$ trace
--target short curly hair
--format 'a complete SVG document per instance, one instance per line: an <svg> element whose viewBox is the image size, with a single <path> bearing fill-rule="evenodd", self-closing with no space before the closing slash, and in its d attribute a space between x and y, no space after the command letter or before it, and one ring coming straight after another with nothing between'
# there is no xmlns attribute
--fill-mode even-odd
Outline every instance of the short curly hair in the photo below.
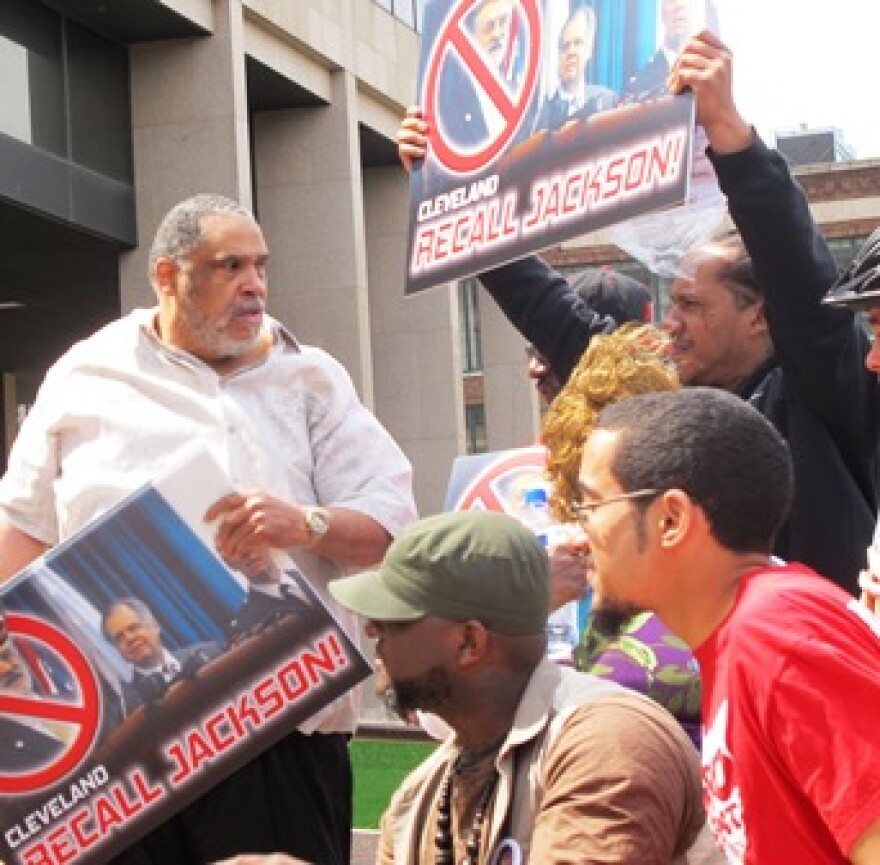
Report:
<svg viewBox="0 0 880 865"><path fill-rule="evenodd" d="M546 413L542 423L542 440L547 449L547 475L554 486L550 504L555 517L565 523L576 520L574 508L580 497L578 478L584 442L594 427L599 412L607 405L640 394L677 389L680 385L676 372L665 354L666 336L654 326L629 323L609 334L594 336L565 385Z"/></svg>
<svg viewBox="0 0 880 865"><path fill-rule="evenodd" d="M223 195L212 193L198 193L176 204L165 216L159 226L149 252L149 270L152 277L155 264L161 257L179 261L203 241L202 219L217 214L233 214L254 220L252 212L238 202Z"/></svg>

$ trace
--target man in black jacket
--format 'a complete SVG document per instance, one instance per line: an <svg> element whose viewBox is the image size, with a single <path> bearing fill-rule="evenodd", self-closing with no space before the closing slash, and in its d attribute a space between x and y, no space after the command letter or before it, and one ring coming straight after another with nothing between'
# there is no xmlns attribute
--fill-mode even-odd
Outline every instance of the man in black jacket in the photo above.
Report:
<svg viewBox="0 0 880 865"><path fill-rule="evenodd" d="M687 258L672 291L672 308L666 320L683 383L722 387L749 401L779 429L789 443L795 468L795 494L791 514L778 536L774 552L781 558L805 563L853 593L875 523L878 422L876 377L864 367L870 344L853 311L822 304L822 297L838 276L834 259L811 217L805 197L780 154L769 150L740 116L731 96L731 54L716 37L705 31L688 41L669 78L675 92L689 86L696 95L697 118L707 134L711 161L739 233L702 246ZM562 382L566 379L593 335L607 330L609 324L575 296L566 279L535 256L480 274L481 281L517 329L545 356ZM417 132L426 130L412 111L398 137L403 161L419 156Z"/></svg>
<svg viewBox="0 0 880 865"><path fill-rule="evenodd" d="M877 381L865 366L869 342L853 311L822 304L823 297L837 277L837 266L810 214L805 196L779 153L768 150L739 114L731 96L731 54L712 33L704 32L688 42L672 71L670 83L675 92L690 87L696 95L697 118L709 137L709 155L740 236L698 249L690 259L693 280L678 279L672 291L672 308L667 321L684 384L710 384L732 390L763 413L787 439L795 466L795 491L791 515L777 539L775 552L784 558L805 562L851 592L855 591L857 575L863 566L876 515L877 424ZM740 339L731 341L725 353L729 362L742 352L739 371L711 371L712 341L720 338L712 325L739 328ZM723 287L735 311L713 322L711 309L698 306L703 298L719 296ZM766 329L767 356L752 349ZM695 334L693 321L706 332Z"/></svg>

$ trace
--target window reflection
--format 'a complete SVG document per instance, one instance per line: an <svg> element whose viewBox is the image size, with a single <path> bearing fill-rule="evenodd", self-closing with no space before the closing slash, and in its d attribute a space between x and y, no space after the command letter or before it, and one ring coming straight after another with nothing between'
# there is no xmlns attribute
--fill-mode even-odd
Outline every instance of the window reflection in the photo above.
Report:
<svg viewBox="0 0 880 865"><path fill-rule="evenodd" d="M464 374L482 372L481 333L480 322L478 285L476 279L469 278L459 282L458 288L459 294L459 308L461 341L462 371Z"/></svg>
<svg viewBox="0 0 880 865"><path fill-rule="evenodd" d="M0 35L0 78L4 83L4 96L0 106L0 132L32 144L29 90L27 68L27 49Z"/></svg>
<svg viewBox="0 0 880 865"><path fill-rule="evenodd" d="M400 20L409 26L415 29L415 19L414 0L394 0L393 7L393 14Z"/></svg>
<svg viewBox="0 0 880 865"><path fill-rule="evenodd" d="M0 102L0 132L117 180L130 183L133 175L132 162L129 93L128 52L125 46L107 40L33 0L0 0L0 80L4 94Z"/></svg>
<svg viewBox="0 0 880 865"><path fill-rule="evenodd" d="M22 0L5 0L0 6L0 79L3 83L4 96L0 103L0 131L32 145L59 155L65 155L67 148L64 117L64 89L62 59L62 20L60 16L43 6Z"/></svg>

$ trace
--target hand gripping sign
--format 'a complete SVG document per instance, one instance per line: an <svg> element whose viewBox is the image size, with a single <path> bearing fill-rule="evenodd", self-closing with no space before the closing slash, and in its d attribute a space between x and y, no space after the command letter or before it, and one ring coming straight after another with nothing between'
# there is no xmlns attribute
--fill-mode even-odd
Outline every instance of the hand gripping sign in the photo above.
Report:
<svg viewBox="0 0 880 865"><path fill-rule="evenodd" d="M65 634L46 622L28 615L7 613L6 620L10 636L27 639L48 649L68 670L76 685L77 698L75 702L48 697L0 693L0 714L13 721L37 730L49 723L59 722L74 732L72 738L61 745L56 753L41 764L20 772L14 773L0 767L0 795L25 794L44 788L58 781L75 768L89 752L98 729L101 712L99 691L95 676L85 656L75 643Z"/></svg>
<svg viewBox="0 0 880 865"><path fill-rule="evenodd" d="M472 10L487 0L458 0L439 32L427 61L422 103L432 117L440 118L441 122L431 125L430 140L432 152L447 169L461 173L476 171L490 163L511 141L525 114L533 93L540 62L541 42L541 14L538 0L521 0L512 4L510 32L519 32L522 23L527 47L524 72L521 83L511 88L503 79L503 72L487 61L486 55L480 51L467 31L464 20ZM440 94L444 79L443 71L456 59L461 63L466 77L483 103L491 103L502 119L499 128L487 132L485 139L475 149L464 147L443 129L443 110Z"/></svg>

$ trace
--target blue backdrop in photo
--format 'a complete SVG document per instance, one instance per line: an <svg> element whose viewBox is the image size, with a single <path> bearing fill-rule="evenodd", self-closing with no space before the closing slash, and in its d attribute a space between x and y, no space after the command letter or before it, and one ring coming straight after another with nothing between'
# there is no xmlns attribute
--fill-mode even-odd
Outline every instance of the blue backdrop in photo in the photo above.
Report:
<svg viewBox="0 0 880 865"><path fill-rule="evenodd" d="M47 564L101 612L115 599L130 596L140 599L151 608L162 628L163 641L171 650L203 641L225 642L228 623L245 598L245 592L220 562L154 488L145 488L69 546L65 545L46 557Z"/></svg>
<svg viewBox="0 0 880 865"><path fill-rule="evenodd" d="M592 8L596 15L597 25L594 54L588 66L587 76L589 81L610 87L619 94L623 94L628 78L649 61L656 51L658 37L657 30L657 0L572 0L571 10L584 6Z"/></svg>

